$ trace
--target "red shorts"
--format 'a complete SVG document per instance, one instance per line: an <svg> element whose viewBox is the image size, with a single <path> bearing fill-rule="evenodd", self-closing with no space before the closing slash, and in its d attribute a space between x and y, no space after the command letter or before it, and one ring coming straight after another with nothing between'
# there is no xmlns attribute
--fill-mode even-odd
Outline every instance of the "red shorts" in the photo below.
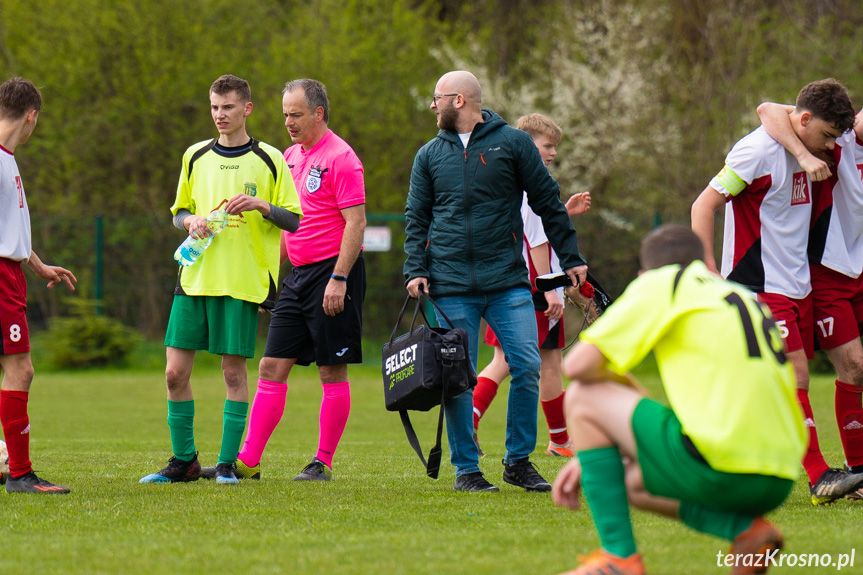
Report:
<svg viewBox="0 0 863 575"><path fill-rule="evenodd" d="M26 280L21 266L21 262L0 258L0 355L7 355L19 353L30 352L29 331L26 319Z"/></svg>
<svg viewBox="0 0 863 575"><path fill-rule="evenodd" d="M863 321L863 275L854 279L819 264L811 266L812 295L815 326L814 330L819 342L821 349L832 349L859 338L861 334L860 326Z"/></svg>
<svg viewBox="0 0 863 575"><path fill-rule="evenodd" d="M540 349L562 349L565 345L565 330L563 326L563 318L556 322L553 326L549 327L549 320L542 311L535 311L538 331L538 345ZM501 347L500 343L490 326L487 326L485 337L485 343L495 347Z"/></svg>
<svg viewBox="0 0 863 575"><path fill-rule="evenodd" d="M786 351L791 352L802 349L808 359L812 359L814 355L813 318L812 297L811 293L802 299L793 299L783 295L771 293L758 293L757 298L768 307L773 315L785 345Z"/></svg>

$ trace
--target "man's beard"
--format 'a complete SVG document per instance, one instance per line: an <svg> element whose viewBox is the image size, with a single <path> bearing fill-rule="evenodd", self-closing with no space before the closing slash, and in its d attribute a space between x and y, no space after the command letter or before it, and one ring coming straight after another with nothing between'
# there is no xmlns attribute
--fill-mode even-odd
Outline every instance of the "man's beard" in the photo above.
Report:
<svg viewBox="0 0 863 575"><path fill-rule="evenodd" d="M439 120L439 128L446 131L456 131L458 114L454 107L451 105L440 109Z"/></svg>

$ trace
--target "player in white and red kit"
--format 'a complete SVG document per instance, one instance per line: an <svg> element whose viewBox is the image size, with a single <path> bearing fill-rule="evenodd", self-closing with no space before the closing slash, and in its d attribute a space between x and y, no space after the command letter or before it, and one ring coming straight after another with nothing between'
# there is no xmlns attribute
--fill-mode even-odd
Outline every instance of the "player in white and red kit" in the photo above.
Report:
<svg viewBox="0 0 863 575"><path fill-rule="evenodd" d="M319 440L317 454L294 480L330 481L333 457L347 422L351 403L347 364L361 362L362 307L366 286L362 242L365 225L365 191L362 164L349 145L327 127L329 104L325 86L316 80L302 79L288 82L283 92L285 124L294 145L286 150L284 156L296 185L304 215L298 231L283 234L283 247L294 268L286 278L270 323L266 349L260 364L258 387L251 410L246 440L237 460L238 477L260 477L259 461L268 440L281 418L285 407L288 376L294 364L304 365L317 364L323 391L319 422Z"/></svg>
<svg viewBox="0 0 863 575"><path fill-rule="evenodd" d="M848 469L855 473L863 473L863 406L860 401L863 388L863 345L860 338L863 319L863 198L863 113L858 114L855 129L847 132L837 139L833 157L835 174L830 175L828 163L811 155L799 141L791 128L788 118L794 107L765 103L758 107L765 127L792 153L801 158L801 165L805 165L813 180L823 179L815 184L815 197L808 249L812 282L815 331L820 347L826 351L837 371L835 386L835 413ZM848 496L857 499L862 498L859 492Z"/></svg>
<svg viewBox="0 0 863 575"><path fill-rule="evenodd" d="M35 493L70 493L69 488L56 485L38 477L33 471L29 451L30 425L28 411L29 391L33 377L28 325L26 320L27 284L20 264L25 263L36 276L49 282L48 289L64 281L72 291L77 280L70 271L60 267L45 265L32 249L30 217L23 185L14 154L16 147L27 142L35 129L42 104L41 94L31 81L21 78L12 78L0 85L0 371L2 378L0 385L0 422L8 449L10 477L6 484L6 492Z"/></svg>
<svg viewBox="0 0 863 575"><path fill-rule="evenodd" d="M809 378L807 361L814 354L812 296L807 252L813 199L811 179L795 158L761 127L736 143L727 157L725 166L695 201L692 208L692 227L706 245L705 263L715 271L716 267L713 255L714 214L726 204L724 240L721 272L724 277L748 287L771 309L785 343L786 353L795 370L799 401L810 429L810 441L803 463L810 480L813 503L828 503L849 493L857 487L856 478L842 470L829 468L820 452L808 396ZM795 133L811 154L829 154L834 149L836 139L853 126L854 111L844 86L831 78L808 84L799 92L794 112L789 116Z"/></svg>

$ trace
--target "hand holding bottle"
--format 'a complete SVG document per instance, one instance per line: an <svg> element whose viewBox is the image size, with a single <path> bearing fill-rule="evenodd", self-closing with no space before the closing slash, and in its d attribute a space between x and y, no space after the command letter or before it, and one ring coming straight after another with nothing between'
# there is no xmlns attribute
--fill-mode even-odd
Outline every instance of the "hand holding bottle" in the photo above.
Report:
<svg viewBox="0 0 863 575"><path fill-rule="evenodd" d="M206 217L206 226L190 227L190 234L177 249L174 254L174 258L181 266L189 266L193 264L203 252L212 242L215 235L222 231L227 224L229 216L226 211L219 209L212 212Z"/></svg>

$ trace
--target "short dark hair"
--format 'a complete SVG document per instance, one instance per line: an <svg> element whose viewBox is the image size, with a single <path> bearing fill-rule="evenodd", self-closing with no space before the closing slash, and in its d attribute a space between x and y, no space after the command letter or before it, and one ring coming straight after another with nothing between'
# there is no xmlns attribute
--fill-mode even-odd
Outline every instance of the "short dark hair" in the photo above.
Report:
<svg viewBox="0 0 863 575"><path fill-rule="evenodd" d="M43 103L41 92L31 81L20 77L12 77L0 85L0 118L15 120L19 119L32 110L40 111Z"/></svg>
<svg viewBox="0 0 863 575"><path fill-rule="evenodd" d="M233 75L227 74L221 76L213 82L210 88L210 93L214 93L220 95L225 95L235 90L240 98L243 102L251 102L251 90L248 81Z"/></svg>
<svg viewBox="0 0 863 575"><path fill-rule="evenodd" d="M650 232L641 242L640 253L640 261L642 269L647 270L654 269L672 264L687 265L696 260L703 260L705 251L703 242L688 226L680 224L665 224Z"/></svg>
<svg viewBox="0 0 863 575"><path fill-rule="evenodd" d="M314 112L319 107L323 107L323 119L324 123L328 123L329 119L329 103L325 85L319 81L312 79L296 79L286 83L282 92L283 96L288 93L300 89L304 90L306 104L310 111Z"/></svg>
<svg viewBox="0 0 863 575"><path fill-rule="evenodd" d="M832 77L809 83L799 92L795 106L799 111L809 111L813 116L826 122L836 129L844 132L853 128L855 117L855 111L845 87Z"/></svg>

